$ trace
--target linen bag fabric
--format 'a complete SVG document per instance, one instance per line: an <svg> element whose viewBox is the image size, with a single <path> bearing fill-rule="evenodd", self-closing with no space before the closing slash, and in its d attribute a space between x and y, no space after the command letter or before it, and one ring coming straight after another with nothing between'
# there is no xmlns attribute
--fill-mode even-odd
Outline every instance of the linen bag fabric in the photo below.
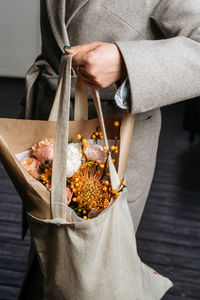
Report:
<svg viewBox="0 0 200 300"><path fill-rule="evenodd" d="M45 187L27 173L19 162L15 155L28 149L34 144L45 137L55 137L55 122L51 121L40 121L8 119L0 119L0 159L4 165L19 194L22 199L27 212L41 219L48 219L52 218L50 203L50 194ZM19 299L43 299L42 292L42 284L43 278L36 257L36 252L32 246L31 249L28 261L28 266ZM82 135L87 138L91 138L91 132L95 131L97 126L100 126L98 119L96 119L85 121L86 116L80 121L69 122L69 138L74 137L78 131ZM114 139L118 130L114 128L113 123L116 117L106 117L106 127L110 139ZM87 108L80 105L77 116L74 117L77 119L87 113ZM79 92L79 85L78 83L77 94L82 94L85 92L83 86ZM120 117L116 118L120 121ZM79 99L78 104L81 104ZM83 110L81 114L81 109Z"/></svg>
<svg viewBox="0 0 200 300"><path fill-rule="evenodd" d="M66 211L65 200L65 184L66 156L68 136L71 68L71 56L65 55L62 60L62 64L55 106L51 116L52 120L58 113L52 180L51 211L49 193L46 188L26 173L17 161L12 152L16 153L28 149L33 143L38 141L45 132L45 136L54 136L55 130L55 122L50 122L19 120L0 120L3 127L0 147L2 160L20 193L26 205L32 238L38 255L44 279L44 299L79 299L84 300L97 299L133 299L146 300L160 299L172 285L169 280L159 275L141 262L137 254L135 237L133 225L126 198L126 191L122 192L116 201L99 216L89 221L80 220L69 207ZM22 136L22 144L15 142L11 136L9 126L13 124L22 129L20 133L25 135L26 130L34 130L33 138ZM104 134L106 144L108 143L98 94L93 90L93 95ZM119 185L119 178L113 166L111 158L109 158L110 171L113 189ZM84 132L83 124L90 124L94 120L74 122L77 131ZM70 126L69 135L75 132L73 126Z"/></svg>
<svg viewBox="0 0 200 300"><path fill-rule="evenodd" d="M29 223L32 236L39 258L41 267L44 277L44 299L74 299L78 300L107 299L124 299L153 300L160 299L173 284L167 279L161 276L145 265L140 260L137 253L134 229L131 216L128 208L126 191L121 192L119 197L105 210L97 217L88 221L80 220L70 208L65 206L66 164L65 156L66 157L68 138L68 128L70 93L70 84L71 64L72 56L63 56L61 72L62 87L57 96L59 96L59 106L57 111L58 115L56 133L52 179L51 205L53 218L48 220L41 220L29 214ZM106 144L108 144L105 129L99 98L97 93L93 91L93 95L96 105L98 114L104 135ZM111 157L109 157L109 161L111 180L113 188L118 188L120 181L112 162ZM54 103L57 103L57 98Z"/></svg>

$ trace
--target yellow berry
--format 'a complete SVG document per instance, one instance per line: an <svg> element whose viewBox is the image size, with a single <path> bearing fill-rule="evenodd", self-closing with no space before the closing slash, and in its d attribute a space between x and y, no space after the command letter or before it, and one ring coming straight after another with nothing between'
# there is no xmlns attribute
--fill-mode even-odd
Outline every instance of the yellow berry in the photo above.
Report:
<svg viewBox="0 0 200 300"><path fill-rule="evenodd" d="M113 145L109 148L113 151L115 150L115 146Z"/></svg>
<svg viewBox="0 0 200 300"><path fill-rule="evenodd" d="M103 188L103 191L107 191L107 187L105 185Z"/></svg>
<svg viewBox="0 0 200 300"><path fill-rule="evenodd" d="M82 142L83 144L87 144L87 139L83 139Z"/></svg>
<svg viewBox="0 0 200 300"><path fill-rule="evenodd" d="M116 160L114 159L112 159L112 160L114 164Z"/></svg>
<svg viewBox="0 0 200 300"><path fill-rule="evenodd" d="M100 168L104 169L102 168L104 168L104 164L100 164Z"/></svg>
<svg viewBox="0 0 200 300"><path fill-rule="evenodd" d="M85 216L82 217L84 218L82 219L87 220L87 217Z"/></svg>
<svg viewBox="0 0 200 300"><path fill-rule="evenodd" d="M79 140L83 137L79 134L77 134L76 138Z"/></svg>
<svg viewBox="0 0 200 300"><path fill-rule="evenodd" d="M107 151L107 147L105 146L103 146L103 150L106 151Z"/></svg>
<svg viewBox="0 0 200 300"><path fill-rule="evenodd" d="M107 180L103 183L107 186L109 185L109 181Z"/></svg>
<svg viewBox="0 0 200 300"><path fill-rule="evenodd" d="M104 136L102 135L101 134L99 138L102 140L104 139Z"/></svg>
<svg viewBox="0 0 200 300"><path fill-rule="evenodd" d="M96 135L94 133L92 136L92 139L95 139L96 137Z"/></svg>
<svg viewBox="0 0 200 300"><path fill-rule="evenodd" d="M123 180L121 184L124 186L126 186L126 182L124 181Z"/></svg>
<svg viewBox="0 0 200 300"><path fill-rule="evenodd" d="M76 189L74 188L72 190L74 194L76 191Z"/></svg>
<svg viewBox="0 0 200 300"><path fill-rule="evenodd" d="M78 181L77 183L76 181L75 186L78 187L79 185Z"/></svg>
<svg viewBox="0 0 200 300"><path fill-rule="evenodd" d="M118 190L117 189L113 189L112 192L114 194L118 193Z"/></svg>
<svg viewBox="0 0 200 300"><path fill-rule="evenodd" d="M74 196L72 199L73 202L76 202L77 200L76 196L75 198Z"/></svg>
<svg viewBox="0 0 200 300"><path fill-rule="evenodd" d="M78 209L78 212L81 212L81 209Z"/></svg>
<svg viewBox="0 0 200 300"><path fill-rule="evenodd" d="M86 159L85 155L83 155L82 158L84 161Z"/></svg>
<svg viewBox="0 0 200 300"><path fill-rule="evenodd" d="M119 126L119 122L117 121L115 121L114 124L114 126L118 127Z"/></svg>
<svg viewBox="0 0 200 300"><path fill-rule="evenodd" d="M119 195L119 192L118 192L116 193L115 194L116 199Z"/></svg>
<svg viewBox="0 0 200 300"><path fill-rule="evenodd" d="M96 131L95 134L97 137L99 134L99 132Z"/></svg>
<svg viewBox="0 0 200 300"><path fill-rule="evenodd" d="M88 144L86 143L82 145L84 146L82 147L87 148L88 146Z"/></svg>
<svg viewBox="0 0 200 300"><path fill-rule="evenodd" d="M88 212L85 210L83 210L83 214L86 214Z"/></svg>
<svg viewBox="0 0 200 300"><path fill-rule="evenodd" d="M109 171L106 175L109 177L110 175Z"/></svg>
<svg viewBox="0 0 200 300"><path fill-rule="evenodd" d="M82 153L82 149L80 148L77 150L81 153Z"/></svg>
<svg viewBox="0 0 200 300"><path fill-rule="evenodd" d="M118 154L119 153L118 149L115 149L115 153Z"/></svg>
<svg viewBox="0 0 200 300"><path fill-rule="evenodd" d="M103 132L101 131L100 130L99 135L103 135Z"/></svg>

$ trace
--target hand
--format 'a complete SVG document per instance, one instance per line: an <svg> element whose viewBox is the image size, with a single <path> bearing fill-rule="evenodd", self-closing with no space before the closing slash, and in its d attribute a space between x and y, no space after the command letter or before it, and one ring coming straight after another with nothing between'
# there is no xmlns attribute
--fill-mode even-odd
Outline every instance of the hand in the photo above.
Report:
<svg viewBox="0 0 200 300"><path fill-rule="evenodd" d="M70 54L74 53L75 55L73 56L72 65L76 73L82 80L87 85L93 88L105 88L109 86L113 83L126 76L126 69L124 61L122 56L118 48L115 44L110 43L96 42L91 43L72 47L69 51L68 49L64 49L66 53Z"/></svg>

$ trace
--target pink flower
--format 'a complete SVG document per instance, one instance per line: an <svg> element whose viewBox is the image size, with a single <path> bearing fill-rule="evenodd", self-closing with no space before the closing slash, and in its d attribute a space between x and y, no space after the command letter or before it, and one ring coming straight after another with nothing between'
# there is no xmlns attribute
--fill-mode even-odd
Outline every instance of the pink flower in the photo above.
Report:
<svg viewBox="0 0 200 300"><path fill-rule="evenodd" d="M72 195L73 194L70 188L67 186L66 189L66 205L69 205L71 201Z"/></svg>
<svg viewBox="0 0 200 300"><path fill-rule="evenodd" d="M39 171L39 167L40 163L37 159L33 158L26 158L20 161L20 162L24 168L30 175L36 179L39 179L40 174Z"/></svg>
<svg viewBox="0 0 200 300"><path fill-rule="evenodd" d="M41 141L33 146L32 147L32 151L33 149L32 155L33 155L42 163L43 163L47 160L52 160L53 158L54 143L54 139L50 138L45 138L45 139Z"/></svg>
<svg viewBox="0 0 200 300"><path fill-rule="evenodd" d="M66 188L66 205L68 206L70 204L72 197L73 194L70 188L69 187L68 185ZM47 189L51 192L51 184L47 184L45 185Z"/></svg>
<svg viewBox="0 0 200 300"><path fill-rule="evenodd" d="M107 156L106 151L104 151L102 146L100 145L96 145L88 144L88 148L87 146L84 150L84 153L88 160L92 160L96 161L100 163L105 163Z"/></svg>

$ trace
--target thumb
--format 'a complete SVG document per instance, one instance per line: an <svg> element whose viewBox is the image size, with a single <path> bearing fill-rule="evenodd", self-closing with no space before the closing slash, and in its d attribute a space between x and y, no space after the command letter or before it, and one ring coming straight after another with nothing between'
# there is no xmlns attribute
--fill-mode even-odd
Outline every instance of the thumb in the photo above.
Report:
<svg viewBox="0 0 200 300"><path fill-rule="evenodd" d="M69 46L64 46L64 51L69 54L74 54L78 53L87 52L92 50L96 48L100 43L98 42L94 42L87 44L79 45L72 47L69 48Z"/></svg>

